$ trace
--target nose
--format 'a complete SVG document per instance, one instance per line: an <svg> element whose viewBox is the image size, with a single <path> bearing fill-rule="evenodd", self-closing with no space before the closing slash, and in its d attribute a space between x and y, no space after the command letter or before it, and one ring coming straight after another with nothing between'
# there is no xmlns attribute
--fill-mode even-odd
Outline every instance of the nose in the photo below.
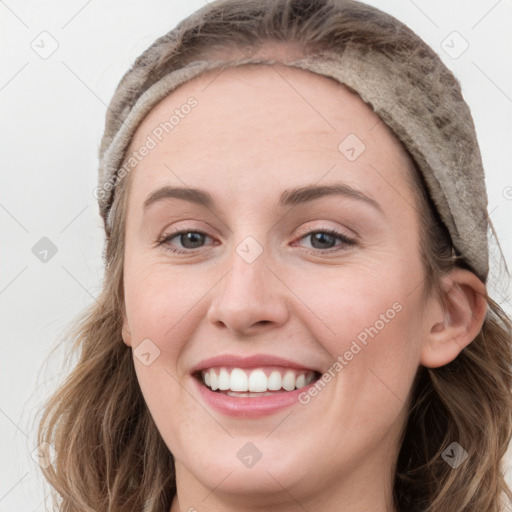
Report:
<svg viewBox="0 0 512 512"><path fill-rule="evenodd" d="M228 329L237 336L251 335L267 329L274 329L286 323L289 316L289 302L288 289L276 272L265 250L253 261L242 251L233 251L233 255L230 259L230 269L224 276L221 281L212 291L214 295L207 314L207 319L213 324L224 329ZM250 250L255 250L253 245Z"/></svg>

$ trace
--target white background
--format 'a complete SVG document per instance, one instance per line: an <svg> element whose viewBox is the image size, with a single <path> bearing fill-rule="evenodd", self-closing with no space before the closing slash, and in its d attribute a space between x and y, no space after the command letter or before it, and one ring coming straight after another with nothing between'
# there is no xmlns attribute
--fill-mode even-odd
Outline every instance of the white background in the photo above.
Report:
<svg viewBox="0 0 512 512"><path fill-rule="evenodd" d="M37 408L64 376L62 355L57 352L43 369L45 359L65 327L99 294L103 268L102 256L104 235L93 190L96 185L97 157L106 108L118 82L135 58L158 37L174 27L181 19L206 3L202 0L173 1L153 0L133 2L87 0L33 1L9 0L0 2L1 69L0 74L1 133L0 140L2 183L0 190L0 224L2 230L0 288L1 343L0 378L0 512L34 512L42 510L42 478L30 453L36 448L34 415ZM398 17L424 38L442 57L462 83L463 93L473 112L485 165L491 217L499 236L506 260L512 262L512 174L511 169L512 119L512 0L373 0L368 2ZM494 264L490 291L510 314L511 304L505 300L511 288L505 274ZM42 237L50 238L58 252L44 264L31 250ZM58 50L43 60L33 48L42 47L42 37L47 52L54 38ZM468 44L468 50L453 59Z"/></svg>

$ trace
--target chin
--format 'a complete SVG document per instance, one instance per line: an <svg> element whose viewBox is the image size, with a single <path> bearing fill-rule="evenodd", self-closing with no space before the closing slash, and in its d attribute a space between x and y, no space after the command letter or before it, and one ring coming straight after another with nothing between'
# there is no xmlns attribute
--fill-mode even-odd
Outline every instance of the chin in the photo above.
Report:
<svg viewBox="0 0 512 512"><path fill-rule="evenodd" d="M270 494L282 493L284 488L294 487L299 483L307 480L305 459L297 455L290 457L294 450L279 443L282 450L276 449L276 443L270 443L263 438L252 442L249 437L235 437L215 455L209 450L208 456L193 460L185 466L193 477L211 489L215 488L225 493L255 498L259 495L263 499Z"/></svg>

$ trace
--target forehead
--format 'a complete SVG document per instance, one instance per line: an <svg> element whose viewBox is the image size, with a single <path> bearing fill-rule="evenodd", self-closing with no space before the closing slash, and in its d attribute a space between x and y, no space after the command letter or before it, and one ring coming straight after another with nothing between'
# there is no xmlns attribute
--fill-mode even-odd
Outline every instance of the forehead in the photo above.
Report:
<svg viewBox="0 0 512 512"><path fill-rule="evenodd" d="M153 107L138 127L130 144L130 149L143 142L144 138L158 127L159 123L171 120L173 139L194 135L199 127L203 136L208 132L213 135L229 131L233 134L237 128L246 128L253 132L266 132L274 134L282 128L281 132L290 133L292 125L294 133L299 134L306 130L313 130L319 134L328 133L342 135L348 120L361 139L370 142L375 141L386 142L397 150L401 149L395 136L372 109L361 100L359 96L332 78L282 64L268 65L249 64L240 66L209 70L181 85ZM193 120L198 117L211 123L207 126L200 126ZM198 103L192 110L186 105L193 97ZM171 139L166 131L162 135L164 139ZM284 123L283 114L291 123ZM280 123L274 124L274 119L279 119ZM338 122L346 123L341 128ZM183 122L187 116L191 120Z"/></svg>
<svg viewBox="0 0 512 512"><path fill-rule="evenodd" d="M346 87L333 79L307 71L280 65L247 65L208 71L178 87L154 107L139 126L126 154L139 150L150 138L155 145L139 163L131 179L137 182L137 190L148 192L151 184L164 181L178 182L181 175L185 182L204 183L209 187L219 186L219 176L223 182L236 179L241 187L265 189L265 172L271 173L276 187L286 188L292 173L298 184L316 182L334 166L339 176L349 183L360 179L373 181L377 189L382 188L383 180L375 166L385 163L390 180L403 180L408 158L394 135L369 106Z"/></svg>

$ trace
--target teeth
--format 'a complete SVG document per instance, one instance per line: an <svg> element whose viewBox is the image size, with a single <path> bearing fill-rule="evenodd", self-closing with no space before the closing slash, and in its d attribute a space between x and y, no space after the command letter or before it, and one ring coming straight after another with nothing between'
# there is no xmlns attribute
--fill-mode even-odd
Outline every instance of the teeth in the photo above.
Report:
<svg viewBox="0 0 512 512"><path fill-rule="evenodd" d="M230 387L230 376L226 369L222 368L219 373L218 382L218 386L219 390L223 390L221 391L228 390Z"/></svg>
<svg viewBox="0 0 512 512"><path fill-rule="evenodd" d="M306 379L305 375L299 375L296 380L296 386L298 390L306 385Z"/></svg>
<svg viewBox="0 0 512 512"><path fill-rule="evenodd" d="M269 390L277 390L281 389L281 382L282 380L280 372L276 371L272 371L269 376L268 378L268 382L267 386Z"/></svg>
<svg viewBox="0 0 512 512"><path fill-rule="evenodd" d="M214 389L214 391L218 389L218 377L216 373L212 371L213 372L209 372L210 378L210 386L213 391Z"/></svg>
<svg viewBox="0 0 512 512"><path fill-rule="evenodd" d="M248 389L252 392L263 392L267 391L267 384L268 380L263 370L258 369L252 371L249 378ZM236 369L232 372L235 373Z"/></svg>
<svg viewBox="0 0 512 512"><path fill-rule="evenodd" d="M264 396L272 394L271 391L278 391L282 389L286 391L291 391L305 387L313 381L315 377L314 372L302 370L292 370L290 369L281 371L275 370L270 371L260 368L249 370L245 370L238 368L228 369L223 367L219 369L209 369L202 372L202 379L204 384L214 391L226 391L229 396Z"/></svg>
<svg viewBox="0 0 512 512"><path fill-rule="evenodd" d="M230 396L239 397L253 397L270 396L274 393L270 392L237 392L227 391L226 394Z"/></svg>
<svg viewBox="0 0 512 512"><path fill-rule="evenodd" d="M231 391L235 391L242 392L248 391L249 386L248 382L248 378L246 374L243 370L236 368L232 370L229 382L230 383L229 387ZM223 371L227 373L227 370L221 369L221 374Z"/></svg>
<svg viewBox="0 0 512 512"><path fill-rule="evenodd" d="M295 381L296 381L294 372L291 371L287 371L284 376L284 377L282 381L282 387L287 391L291 391L295 389Z"/></svg>

